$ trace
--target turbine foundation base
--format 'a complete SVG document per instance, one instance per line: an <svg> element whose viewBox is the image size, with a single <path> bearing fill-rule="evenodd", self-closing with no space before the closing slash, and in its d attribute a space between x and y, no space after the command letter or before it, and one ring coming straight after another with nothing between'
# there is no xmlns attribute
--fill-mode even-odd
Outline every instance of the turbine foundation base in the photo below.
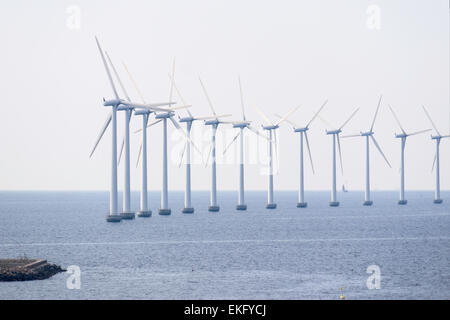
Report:
<svg viewBox="0 0 450 320"><path fill-rule="evenodd" d="M277 205L276 203L269 203L267 204L266 205L266 209L274 209L278 206Z"/></svg>
<svg viewBox="0 0 450 320"><path fill-rule="evenodd" d="M306 208L307 206L307 202L299 202L296 204L297 208Z"/></svg>
<svg viewBox="0 0 450 320"><path fill-rule="evenodd" d="M119 215L121 215L122 219L129 220L131 220L135 218L135 213L133 212L123 212Z"/></svg>
<svg viewBox="0 0 450 320"><path fill-rule="evenodd" d="M398 205L406 205L407 204L407 200L399 200L398 203Z"/></svg>
<svg viewBox="0 0 450 320"><path fill-rule="evenodd" d="M182 211L182 213L189 214L195 213L194 212L194 208L183 208Z"/></svg>
<svg viewBox="0 0 450 320"><path fill-rule="evenodd" d="M138 211L137 214L138 217L151 217L152 215L152 211Z"/></svg>
<svg viewBox="0 0 450 320"><path fill-rule="evenodd" d="M220 208L219 206L209 206L208 209L208 211L213 212L217 212L221 209Z"/></svg>
<svg viewBox="0 0 450 320"><path fill-rule="evenodd" d="M433 203L438 204L440 204L444 201L441 199L434 199Z"/></svg>
<svg viewBox="0 0 450 320"><path fill-rule="evenodd" d="M109 222L118 223L116 222L121 222L122 218L120 215L107 215L106 217L106 221Z"/></svg>
<svg viewBox="0 0 450 320"><path fill-rule="evenodd" d="M158 213L160 214L158 215L171 215L171 209L159 209Z"/></svg>
<svg viewBox="0 0 450 320"><path fill-rule="evenodd" d="M337 201L330 201L329 204L329 206L334 207L338 207L340 203Z"/></svg>
<svg viewBox="0 0 450 320"><path fill-rule="evenodd" d="M364 206L371 206L373 203L373 201L369 200L365 200L363 203Z"/></svg>
<svg viewBox="0 0 450 320"><path fill-rule="evenodd" d="M247 210L247 205L245 204L239 204L236 206L236 210L240 210L242 211Z"/></svg>

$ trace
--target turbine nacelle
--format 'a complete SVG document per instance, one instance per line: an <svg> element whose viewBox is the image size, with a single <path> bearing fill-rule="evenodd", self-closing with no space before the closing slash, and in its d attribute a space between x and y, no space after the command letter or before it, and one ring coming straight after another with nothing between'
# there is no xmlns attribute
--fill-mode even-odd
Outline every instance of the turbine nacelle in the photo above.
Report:
<svg viewBox="0 0 450 320"><path fill-rule="evenodd" d="M122 104L123 100L119 99L113 99L111 100L104 100L103 105L106 106L117 106L121 104Z"/></svg>
<svg viewBox="0 0 450 320"><path fill-rule="evenodd" d="M363 136L371 136L375 133L372 131L368 131L370 132L362 132L360 133L362 137Z"/></svg>
<svg viewBox="0 0 450 320"><path fill-rule="evenodd" d="M243 122L239 122L233 123L233 128L243 128L248 127L251 123L251 121L241 121Z"/></svg>
<svg viewBox="0 0 450 320"><path fill-rule="evenodd" d="M152 111L144 109L138 109L140 110L135 110L134 114L137 115L143 115L150 114Z"/></svg>
<svg viewBox="0 0 450 320"><path fill-rule="evenodd" d="M395 134L395 138L404 138L408 137L408 134L404 133L400 134Z"/></svg>
<svg viewBox="0 0 450 320"><path fill-rule="evenodd" d="M221 122L217 119L213 119L213 120L204 121L204 125L217 125Z"/></svg>
<svg viewBox="0 0 450 320"><path fill-rule="evenodd" d="M343 131L340 129L336 129L338 130L326 130L326 134L330 135L331 134L339 134Z"/></svg>
<svg viewBox="0 0 450 320"><path fill-rule="evenodd" d="M171 111L171 112L160 113L155 115L155 119L164 119L171 118L174 114L175 113Z"/></svg>
<svg viewBox="0 0 450 320"><path fill-rule="evenodd" d="M308 128L310 127L304 127L302 128L294 128L294 132L305 132L310 129Z"/></svg>
<svg viewBox="0 0 450 320"><path fill-rule="evenodd" d="M266 126L262 125L263 130L274 130L279 128L279 125L272 125Z"/></svg>
<svg viewBox="0 0 450 320"><path fill-rule="evenodd" d="M192 117L184 117L182 118L181 118L177 121L182 122L193 122L195 119Z"/></svg>

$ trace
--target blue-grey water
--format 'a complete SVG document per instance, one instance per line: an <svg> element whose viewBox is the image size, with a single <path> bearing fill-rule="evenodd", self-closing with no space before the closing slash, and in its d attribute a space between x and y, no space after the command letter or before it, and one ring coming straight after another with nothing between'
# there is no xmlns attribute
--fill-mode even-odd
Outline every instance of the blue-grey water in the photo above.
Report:
<svg viewBox="0 0 450 320"><path fill-rule="evenodd" d="M265 192L247 192L248 212L239 212L234 209L237 196L235 192L221 192L218 196L222 211L215 213L207 212L208 192L193 192L194 215L182 214L183 192L170 193L171 216L158 216L159 193L150 193L150 204L154 216L114 224L104 221L110 200L107 192L0 192L0 258L13 258L23 256L46 259L63 267L76 264L81 270L81 286L80 290L67 288L68 273L61 273L47 280L20 282L0 283L0 299L338 299L341 286L347 299L450 299L450 192L443 192L444 203L440 205L432 204L433 192L407 192L408 206L397 206L397 192L375 192L373 207L362 207L362 192L339 193L341 207L328 207L329 196L327 192L307 192L309 207L305 209L296 208L296 192L276 192L277 210L265 210ZM380 289L368 289L366 282L370 275L366 271L369 265L378 265L381 272ZM132 193L134 209L138 209L139 193Z"/></svg>

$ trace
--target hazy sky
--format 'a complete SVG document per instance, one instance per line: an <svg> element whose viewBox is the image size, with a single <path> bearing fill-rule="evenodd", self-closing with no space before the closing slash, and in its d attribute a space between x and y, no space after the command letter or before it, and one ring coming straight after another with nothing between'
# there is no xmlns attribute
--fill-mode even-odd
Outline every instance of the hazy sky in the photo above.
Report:
<svg viewBox="0 0 450 320"><path fill-rule="evenodd" d="M241 117L237 76L241 75L247 116L257 127L263 122L251 106L257 106L274 119L273 112L284 114L299 103L303 107L290 118L300 124L306 123L327 97L329 102L322 115L338 127L356 107L362 108L342 134L356 133L369 127L379 96L383 93L383 104L373 131L394 168L388 168L376 150L372 148L372 185L374 189L398 189L400 144L393 134L400 131L387 108L388 103L395 108L407 132L431 128L420 106L426 105L442 134L449 132L449 9L448 0L394 1L329 0L313 1L213 1L201 0L179 1L48 1L3 1L0 5L0 84L2 95L0 126L0 190L108 190L110 180L110 130L105 136L93 158L89 160L89 152L109 110L102 106L102 98L113 98L94 39L96 34L115 63L132 98L140 101L121 65L121 59L127 63L148 102L167 101L169 92L168 74L174 56L176 60L176 82L193 114L203 116L211 113L198 81L199 74L204 81L218 113L232 113L235 120ZM433 189L435 180L431 170L435 147L428 133L408 138L406 150L406 188L411 189ZM329 189L331 178L331 137L325 135L326 126L318 119L311 126L310 139L316 174L312 175L309 164L306 165L306 189ZM278 130L280 170L275 179L275 189L296 189L298 185L298 136L285 124ZM342 140L344 176L338 175L338 184L345 183L349 189L362 189L364 184L364 149L363 138ZM267 143L247 132L246 189L266 189L267 178L262 171ZM218 134L218 190L235 190L238 183L238 168L233 149L223 160L220 153L235 134L234 129L223 125ZM161 183L161 125L149 128L149 189L159 190ZM184 189L184 167L178 168L178 156L183 144L169 125L169 187L173 190ZM193 189L208 190L210 185L210 168L203 166L194 154ZM450 139L441 143L442 189L450 189ZM135 167L140 136L133 133L131 149L132 188L138 190L140 185L140 167ZM196 142L207 154L210 131L199 122L194 125L193 134ZM118 137L122 138L124 114L119 112ZM132 132L141 126L138 118L132 120ZM122 184L123 165L119 169L119 188Z"/></svg>

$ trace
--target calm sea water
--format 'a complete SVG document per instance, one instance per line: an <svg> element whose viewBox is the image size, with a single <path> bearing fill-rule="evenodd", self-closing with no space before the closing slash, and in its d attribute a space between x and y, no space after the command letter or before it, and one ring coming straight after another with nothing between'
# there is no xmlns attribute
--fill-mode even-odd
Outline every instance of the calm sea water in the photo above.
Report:
<svg viewBox="0 0 450 320"><path fill-rule="evenodd" d="M0 257L15 257L24 256L46 259L61 266L78 265L81 269L81 290L70 290L66 288L67 273L61 273L47 280L7 283L0 283L0 299L338 299L341 286L347 299L450 299L450 192L443 192L444 204L438 205L432 204L433 192L407 192L408 206L398 206L396 192L374 192L374 207L362 207L362 192L339 193L341 207L328 208L329 193L325 192L307 193L309 205L307 209L296 209L296 192L276 192L277 210L265 210L265 192L247 192L248 212L235 212L236 192L220 192L219 197L221 212L208 213L208 192L193 192L193 204L196 210L193 215L182 214L183 193L175 192L170 194L171 216L158 216L159 193L150 193L150 201L153 217L112 224L105 221L109 200L107 192L0 192ZM369 274L365 272L370 265L379 265L381 272L381 289L369 290L366 284ZM138 209L138 193L132 193L134 209Z"/></svg>

